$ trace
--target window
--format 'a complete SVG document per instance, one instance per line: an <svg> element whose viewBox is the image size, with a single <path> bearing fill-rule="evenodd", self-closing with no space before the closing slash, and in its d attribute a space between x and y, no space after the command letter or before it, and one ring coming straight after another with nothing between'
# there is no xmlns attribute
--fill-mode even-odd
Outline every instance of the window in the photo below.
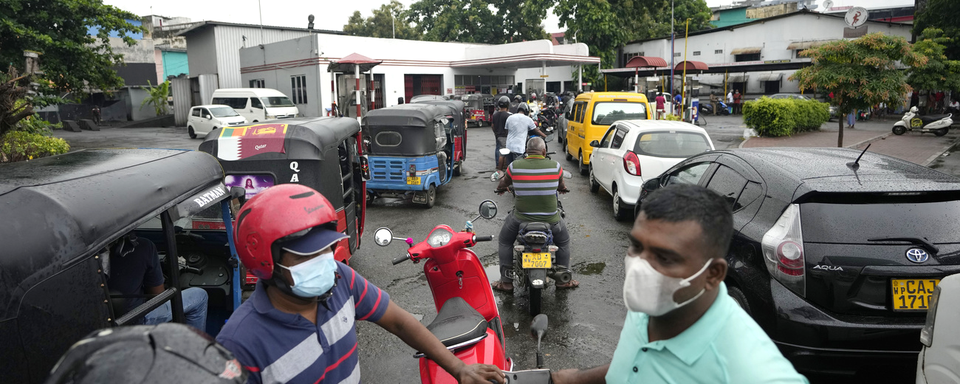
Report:
<svg viewBox="0 0 960 384"><path fill-rule="evenodd" d="M209 118L211 117L210 113L207 109L203 108L201 110L201 117L205 118Z"/></svg>
<svg viewBox="0 0 960 384"><path fill-rule="evenodd" d="M691 184L698 184L700 179L709 168L712 163L699 163L676 171L670 175L665 185L680 183Z"/></svg>
<svg viewBox="0 0 960 384"><path fill-rule="evenodd" d="M263 109L263 105L260 99L254 97L250 99L252 108Z"/></svg>
<svg viewBox="0 0 960 384"><path fill-rule="evenodd" d="M723 54L723 50L722 49L718 49L713 52L716 54Z"/></svg>
<svg viewBox="0 0 960 384"><path fill-rule="evenodd" d="M749 54L745 54L735 55L735 61L738 62L755 61L759 61L761 57L760 58L760 53L753 53Z"/></svg>
<svg viewBox="0 0 960 384"><path fill-rule="evenodd" d="M249 87L252 88L265 88L265 80L263 79L254 79L249 81Z"/></svg>
<svg viewBox="0 0 960 384"><path fill-rule="evenodd" d="M681 57L681 53L677 52L678 53L674 53L674 57Z"/></svg>
<svg viewBox="0 0 960 384"><path fill-rule="evenodd" d="M608 125L619 120L632 119L646 119L646 104L638 102L596 102L594 105L592 120L592 124L597 125Z"/></svg>
<svg viewBox="0 0 960 384"><path fill-rule="evenodd" d="M611 145L611 149L619 149L624 141L624 138L628 130L620 126L617 130L613 137Z"/></svg>
<svg viewBox="0 0 960 384"><path fill-rule="evenodd" d="M307 104L306 75L296 75L291 77L291 87L292 99L293 103L298 104Z"/></svg>
<svg viewBox="0 0 960 384"><path fill-rule="evenodd" d="M686 158L710 150L710 145L707 137L701 134L692 132L675 132L661 131L659 132L648 132L641 134L636 143L634 150L636 154L656 157L675 158Z"/></svg>
<svg viewBox="0 0 960 384"><path fill-rule="evenodd" d="M762 188L761 184L754 182L748 182L741 193L740 197L739 197L734 205L733 210L737 211L749 205L759 198L762 194Z"/></svg>
<svg viewBox="0 0 960 384"><path fill-rule="evenodd" d="M724 198L729 204L733 208L741 193L747 183L746 179L731 168L724 166L720 166L715 173L706 187L716 192Z"/></svg>
<svg viewBox="0 0 960 384"><path fill-rule="evenodd" d="M399 132L393 131L384 131L377 134L375 138L376 143L380 146L387 147L394 147L399 146L402 141L402 137Z"/></svg>
<svg viewBox="0 0 960 384"><path fill-rule="evenodd" d="M575 105L575 115L574 120L579 123L583 123L586 106L586 102L577 102Z"/></svg>
<svg viewBox="0 0 960 384"><path fill-rule="evenodd" d="M702 51L693 51L693 56L700 56L701 52Z"/></svg>
<svg viewBox="0 0 960 384"><path fill-rule="evenodd" d="M608 147L609 144L612 139L613 135L617 128L615 126L608 129L608 130L602 139L600 143L600 148L604 148Z"/></svg>
<svg viewBox="0 0 960 384"><path fill-rule="evenodd" d="M195 108L191 110L191 115L195 117L200 117L200 108Z"/></svg>
<svg viewBox="0 0 960 384"><path fill-rule="evenodd" d="M216 117L231 117L240 116L234 109L227 107L211 107L209 111Z"/></svg>
<svg viewBox="0 0 960 384"><path fill-rule="evenodd" d="M247 97L217 97L212 99L212 104L218 104L227 105L235 109L245 109L247 106Z"/></svg>

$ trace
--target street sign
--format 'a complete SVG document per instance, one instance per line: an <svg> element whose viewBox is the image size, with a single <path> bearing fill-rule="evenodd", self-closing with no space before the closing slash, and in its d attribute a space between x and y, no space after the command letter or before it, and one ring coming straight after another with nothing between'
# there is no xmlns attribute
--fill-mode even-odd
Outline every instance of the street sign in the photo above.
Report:
<svg viewBox="0 0 960 384"><path fill-rule="evenodd" d="M867 21L868 17L868 12L865 8L861 7L853 7L846 13L845 17L845 21L847 25L853 28L858 27L862 25Z"/></svg>

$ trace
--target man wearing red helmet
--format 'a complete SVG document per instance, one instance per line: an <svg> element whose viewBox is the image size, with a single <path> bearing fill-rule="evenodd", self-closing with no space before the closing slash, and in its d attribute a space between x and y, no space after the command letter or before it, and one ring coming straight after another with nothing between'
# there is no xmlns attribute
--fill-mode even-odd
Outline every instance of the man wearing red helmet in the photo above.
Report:
<svg viewBox="0 0 960 384"><path fill-rule="evenodd" d="M409 313L391 301L388 295L347 266L334 260L335 244L347 236L336 230L336 213L327 199L311 188L296 184L284 184L267 189L255 196L244 205L237 216L235 234L238 254L245 267L260 279L252 296L235 311L217 337L217 341L230 350L250 373L250 383L360 383L360 374L355 319L375 322L436 362L461 383L504 382L503 373L493 365L466 365L445 348L442 343Z"/></svg>

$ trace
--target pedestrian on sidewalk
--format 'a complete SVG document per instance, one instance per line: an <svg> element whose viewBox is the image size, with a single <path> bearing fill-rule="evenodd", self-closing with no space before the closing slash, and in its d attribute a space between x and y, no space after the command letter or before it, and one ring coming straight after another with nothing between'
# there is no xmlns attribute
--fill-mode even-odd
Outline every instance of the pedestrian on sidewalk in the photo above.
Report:
<svg viewBox="0 0 960 384"><path fill-rule="evenodd" d="M856 119L857 111L853 111L847 115L847 120L848 128L853 129L855 128L855 123Z"/></svg>
<svg viewBox="0 0 960 384"><path fill-rule="evenodd" d="M740 90L735 90L734 95L733 93L734 103L734 113L740 115L738 114L742 114L741 101L742 103L742 97L739 91Z"/></svg>
<svg viewBox="0 0 960 384"><path fill-rule="evenodd" d="M715 117L718 113L718 110L720 106L718 102L720 100L719 99L715 92L711 92L710 97L711 104L713 107L713 113Z"/></svg>
<svg viewBox="0 0 960 384"><path fill-rule="evenodd" d="M734 98L733 94L733 90L731 89L728 93L726 97L726 102L728 106L732 108L733 106ZM731 113L732 115L732 110Z"/></svg>
<svg viewBox="0 0 960 384"><path fill-rule="evenodd" d="M656 119L661 121L664 117L665 108L665 104L666 100L662 93L663 92L658 92L656 99L655 97L656 103L656 114L657 112Z"/></svg>

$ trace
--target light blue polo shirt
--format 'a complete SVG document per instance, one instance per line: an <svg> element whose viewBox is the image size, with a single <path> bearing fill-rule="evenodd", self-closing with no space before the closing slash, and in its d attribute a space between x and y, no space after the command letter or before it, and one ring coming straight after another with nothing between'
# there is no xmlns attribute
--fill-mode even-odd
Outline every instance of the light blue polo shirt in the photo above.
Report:
<svg viewBox="0 0 960 384"><path fill-rule="evenodd" d="M618 344L605 379L607 384L622 383L782 383L809 384L808 380L797 372L789 361L784 358L773 342L748 314L728 295L725 285L721 284L717 299L699 320L682 333L671 339L649 342L648 333L649 315L629 311Z"/></svg>

